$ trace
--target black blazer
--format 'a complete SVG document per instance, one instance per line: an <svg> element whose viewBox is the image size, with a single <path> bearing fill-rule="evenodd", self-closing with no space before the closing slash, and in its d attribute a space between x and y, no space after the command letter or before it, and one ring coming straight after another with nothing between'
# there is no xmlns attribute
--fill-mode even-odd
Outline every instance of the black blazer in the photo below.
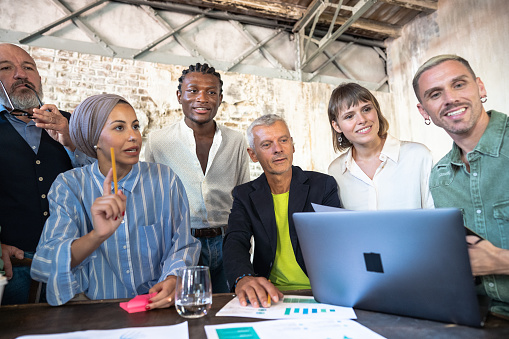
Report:
<svg viewBox="0 0 509 339"><path fill-rule="evenodd" d="M250 274L254 276L269 277L276 253L277 241L277 229L272 195L265 174L252 181L235 187L233 191L233 204L228 222L228 227L223 244L223 263L229 287L233 293L236 279L245 274ZM322 173L301 170L299 167L293 166L289 195L288 213L289 217L289 230L292 246L298 263L303 270L307 274L292 216L296 212L313 212L311 202L339 208L340 204L336 182L333 177ZM253 264L250 263L250 237L254 235L255 247Z"/></svg>
<svg viewBox="0 0 509 339"><path fill-rule="evenodd" d="M0 224L1 228L0 242L7 245L15 246L25 251L35 252L42 231L49 212L49 206L47 196L49 190L55 178L62 172L72 169L71 159L63 146L49 136L43 128L41 132L40 146L36 155L29 145L5 117L5 113L0 113L0 146L2 150L0 154L0 204ZM62 115L69 119L70 113L61 111Z"/></svg>

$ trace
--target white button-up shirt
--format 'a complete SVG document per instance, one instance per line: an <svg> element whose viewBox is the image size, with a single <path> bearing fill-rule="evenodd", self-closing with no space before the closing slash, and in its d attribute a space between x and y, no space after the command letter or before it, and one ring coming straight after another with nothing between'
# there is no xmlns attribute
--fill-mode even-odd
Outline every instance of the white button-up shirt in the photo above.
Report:
<svg viewBox="0 0 509 339"><path fill-rule="evenodd" d="M352 155L352 148L334 160L329 166L328 173L336 179L341 203L344 208L352 210L378 210L401 209L432 208L434 207L429 188L429 177L433 163L431 153L427 147L418 143L402 141L388 135L379 158L381 162L372 179L367 176L356 163Z"/></svg>
<svg viewBox="0 0 509 339"><path fill-rule="evenodd" d="M196 144L193 132L182 119L181 121L160 130L150 133L146 146L145 152L147 161L165 164L174 170L183 183L189 200L192 228L202 228L226 226L233 201L231 193L234 187L250 180L249 173L249 159L247 151L247 144L243 135L238 132L218 124L209 153L205 175L196 154Z"/></svg>

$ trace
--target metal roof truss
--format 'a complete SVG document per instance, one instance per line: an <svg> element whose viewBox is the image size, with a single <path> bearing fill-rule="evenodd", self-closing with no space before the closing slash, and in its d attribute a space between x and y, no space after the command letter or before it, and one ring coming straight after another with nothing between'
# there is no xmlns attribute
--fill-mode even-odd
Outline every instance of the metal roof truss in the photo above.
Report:
<svg viewBox="0 0 509 339"><path fill-rule="evenodd" d="M365 81L354 76L347 66L338 61L338 57L360 41L365 49L368 42L342 35L347 28L366 11L375 4L377 0L361 0L353 7L343 5L343 0L333 3L329 0L316 0L310 5L303 18L297 22L292 29L283 27L265 28L269 33L262 38L256 36L247 28L256 26L244 16L208 9L164 3L168 6L190 16L188 20L178 25L171 24L159 14L170 9L161 9L162 4L151 1L118 1L96 0L74 11L64 0L46 0L58 7L63 16L55 21L28 34L23 32L0 29L0 41L58 49L62 48L85 53L170 64L188 65L197 62L206 62L221 70L302 81L317 81L337 84L346 81L357 82L373 90L377 90L387 82L387 75L378 81ZM101 27L92 27L91 23L80 17L85 13L94 10L98 13L106 11L108 6L133 6L151 20L143 20L142 25L157 24L167 32L143 47L120 46L107 41L100 33ZM192 29L215 20L228 20L233 30L240 34L244 45L249 42L250 47L239 54L230 56L228 60L220 60L212 58L190 41L193 37L189 35ZM69 21L85 33L91 42L63 39L46 33ZM291 66L283 66L282 57L278 50L278 43L269 44L284 35L293 45L295 62ZM334 19L326 33L316 31L316 25L321 14L329 7L334 8ZM171 38L189 54L178 55L158 48L169 43ZM341 9L351 11L351 17L336 29L334 23ZM370 45L381 59L386 59L382 44L375 41ZM268 62L261 67L248 58L258 53L258 61L261 57ZM339 48L329 49L335 41L342 41L343 45ZM338 73L331 75L331 64ZM256 22L265 27L261 19L256 18ZM128 44L130 40L125 37L122 41ZM270 27L270 19L265 23ZM225 44L233 41L224 41Z"/></svg>

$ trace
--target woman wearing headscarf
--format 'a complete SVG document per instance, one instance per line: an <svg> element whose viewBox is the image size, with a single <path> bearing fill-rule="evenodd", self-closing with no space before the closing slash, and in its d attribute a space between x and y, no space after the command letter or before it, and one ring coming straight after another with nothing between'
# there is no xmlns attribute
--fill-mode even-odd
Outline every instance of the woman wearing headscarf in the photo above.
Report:
<svg viewBox="0 0 509 339"><path fill-rule="evenodd" d="M389 123L382 114L378 101L369 90L355 83L347 83L338 86L333 92L329 102L328 115L333 135L333 145L336 151L344 152L329 165L328 173L337 180L340 199L344 208L354 210L377 210L400 209L433 208L433 202L429 188L429 177L432 166L432 155L426 146L415 142L401 141L388 134Z"/></svg>
<svg viewBox="0 0 509 339"><path fill-rule="evenodd" d="M48 193L50 216L46 222L32 265L31 274L34 279L47 283L47 300L52 305L62 305L83 291L89 299L131 298L139 294L158 292L150 301L148 308L168 307L173 303L177 269L187 265L196 265L201 245L190 233L189 206L183 185L170 168L159 164L138 162L142 143L139 122L131 105L121 96L109 94L91 96L77 106L70 120L70 136L75 146L89 156L98 159L93 164L71 170L59 175ZM118 193L114 192L111 149L113 147L118 177Z"/></svg>

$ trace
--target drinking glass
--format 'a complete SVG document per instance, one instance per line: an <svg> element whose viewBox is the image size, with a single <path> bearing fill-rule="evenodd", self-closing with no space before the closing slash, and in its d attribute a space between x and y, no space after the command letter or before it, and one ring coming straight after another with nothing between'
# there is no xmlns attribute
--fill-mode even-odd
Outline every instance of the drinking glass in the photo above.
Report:
<svg viewBox="0 0 509 339"><path fill-rule="evenodd" d="M211 307L212 301L212 288L209 267L205 266L190 266L188 267L183 267L177 270L177 277L175 301L175 307L180 316L187 318L198 318L207 314Z"/></svg>

